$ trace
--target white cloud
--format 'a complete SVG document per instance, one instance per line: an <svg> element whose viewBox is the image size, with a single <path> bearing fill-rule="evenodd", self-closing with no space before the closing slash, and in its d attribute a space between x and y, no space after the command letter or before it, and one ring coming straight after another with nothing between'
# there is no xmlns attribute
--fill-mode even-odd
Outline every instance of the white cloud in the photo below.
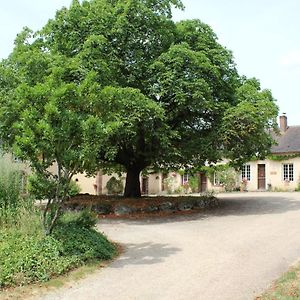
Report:
<svg viewBox="0 0 300 300"><path fill-rule="evenodd" d="M283 66L291 67L300 66L300 50L293 50L288 52L281 58L280 63Z"/></svg>

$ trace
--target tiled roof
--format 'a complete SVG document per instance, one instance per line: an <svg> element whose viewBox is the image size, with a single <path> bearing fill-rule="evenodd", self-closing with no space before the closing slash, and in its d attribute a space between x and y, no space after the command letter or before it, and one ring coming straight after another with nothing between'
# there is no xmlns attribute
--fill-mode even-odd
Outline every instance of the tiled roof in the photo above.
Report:
<svg viewBox="0 0 300 300"><path fill-rule="evenodd" d="M300 126L289 126L285 132L280 134L275 137L276 142L277 141L278 145L274 145L271 150L271 153L275 154L280 153L295 153L300 152Z"/></svg>

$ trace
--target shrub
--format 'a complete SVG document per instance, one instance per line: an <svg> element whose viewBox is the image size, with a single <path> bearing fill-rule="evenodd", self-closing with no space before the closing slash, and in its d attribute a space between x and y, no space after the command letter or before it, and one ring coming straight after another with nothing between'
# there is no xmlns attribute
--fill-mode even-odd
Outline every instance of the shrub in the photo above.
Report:
<svg viewBox="0 0 300 300"><path fill-rule="evenodd" d="M236 171L232 168L230 168L216 172L216 176L218 176L220 182L224 185L225 191L233 191L236 189L237 185L237 175Z"/></svg>
<svg viewBox="0 0 300 300"><path fill-rule="evenodd" d="M112 258L115 252L115 248L107 239L107 238L92 228L83 228L79 226L74 223L69 224L64 226L58 226L54 229L53 233L53 237L57 240L61 242L62 248L62 255L66 257L72 257L77 259L82 262L92 259L102 259L104 260Z"/></svg>
<svg viewBox="0 0 300 300"><path fill-rule="evenodd" d="M122 179L118 179L113 176L113 177L110 178L107 183L106 186L109 195L110 194L117 195L122 193L124 188L123 184Z"/></svg>
<svg viewBox="0 0 300 300"><path fill-rule="evenodd" d="M38 281L46 281L54 276L62 274L75 267L93 259L109 259L113 257L116 252L115 246L108 241L107 238L93 228L95 221L94 215L86 211L85 212L73 214L69 213L63 216L50 236L45 236L41 230L42 226L34 232L20 232L18 228L5 229L0 230L0 287L22 285ZM32 222L32 218L27 221Z"/></svg>
<svg viewBox="0 0 300 300"><path fill-rule="evenodd" d="M178 191L177 192L174 190L175 186L176 178L175 179L176 174L175 176L171 175L169 176L163 180L165 182L163 182L166 188L168 194L172 194L173 192L177 193Z"/></svg>
<svg viewBox="0 0 300 300"><path fill-rule="evenodd" d="M94 229L97 221L97 215L89 210L86 209L80 212L66 213L62 216L53 232L53 236L62 243L62 254L66 256L75 256L82 261L95 258L100 259L108 259L112 257L115 252L114 246L101 234Z"/></svg>
<svg viewBox="0 0 300 300"><path fill-rule="evenodd" d="M62 249L62 243L50 236L36 235L25 235L15 230L10 230L12 231L1 232L0 247L0 287L8 286L21 285L27 284L36 281L47 281L51 276L62 274L79 263L78 257L69 257L61 255Z"/></svg>
<svg viewBox="0 0 300 300"><path fill-rule="evenodd" d="M77 226L89 229L94 227L96 224L98 219L97 218L97 214L91 211L90 209L86 208L79 212L65 212L59 220L58 223L61 226L68 225L72 224Z"/></svg>
<svg viewBox="0 0 300 300"><path fill-rule="evenodd" d="M191 176L189 178L189 185L191 189L192 192L194 193L198 192L199 184L199 177L195 175Z"/></svg>
<svg viewBox="0 0 300 300"><path fill-rule="evenodd" d="M69 196L72 197L73 197L77 195L81 192L81 188L80 187L77 183L77 182L73 180L72 179L70 183Z"/></svg>
<svg viewBox="0 0 300 300"><path fill-rule="evenodd" d="M174 190L175 194L180 194L178 195L183 194L185 193L185 188L183 186L179 186Z"/></svg>

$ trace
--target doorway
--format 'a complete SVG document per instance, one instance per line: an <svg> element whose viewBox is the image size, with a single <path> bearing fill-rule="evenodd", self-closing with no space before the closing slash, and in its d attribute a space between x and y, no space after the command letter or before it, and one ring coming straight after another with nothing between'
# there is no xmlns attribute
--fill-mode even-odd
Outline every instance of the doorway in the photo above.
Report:
<svg viewBox="0 0 300 300"><path fill-rule="evenodd" d="M207 177L204 173L200 173L199 176L199 189L198 187L199 193L205 192L207 189Z"/></svg>
<svg viewBox="0 0 300 300"><path fill-rule="evenodd" d="M143 177L142 180L142 194L146 195L149 194L149 178L147 177Z"/></svg>
<svg viewBox="0 0 300 300"><path fill-rule="evenodd" d="M258 190L264 190L266 189L266 185L265 168L265 164L258 164Z"/></svg>

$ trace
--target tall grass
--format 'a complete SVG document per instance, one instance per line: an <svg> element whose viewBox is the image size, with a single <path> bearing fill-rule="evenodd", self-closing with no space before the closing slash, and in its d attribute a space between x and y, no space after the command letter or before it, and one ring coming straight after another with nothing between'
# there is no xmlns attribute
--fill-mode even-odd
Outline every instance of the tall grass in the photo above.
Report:
<svg viewBox="0 0 300 300"><path fill-rule="evenodd" d="M23 232L28 232L29 233L40 227L40 218L39 213L35 208L32 201L29 196L25 195L23 189L23 173L21 167L17 164L13 163L9 158L2 158L0 160L0 229L8 229L17 228Z"/></svg>

